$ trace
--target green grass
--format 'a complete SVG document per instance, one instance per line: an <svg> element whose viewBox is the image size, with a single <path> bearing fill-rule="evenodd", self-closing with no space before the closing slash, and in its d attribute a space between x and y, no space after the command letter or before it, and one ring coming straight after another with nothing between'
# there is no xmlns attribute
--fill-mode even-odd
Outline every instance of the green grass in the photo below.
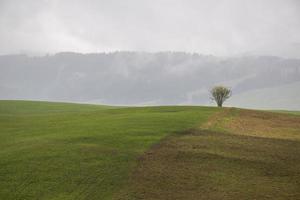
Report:
<svg viewBox="0 0 300 200"><path fill-rule="evenodd" d="M124 199L128 200L143 199L167 200L175 199L204 200L213 199L300 199L300 118L297 111L287 114L230 108L232 109L189 106L135 107L117 107L80 104L22 101L0 101L0 199L10 200L33 199L39 200L98 199Z"/></svg>
<svg viewBox="0 0 300 200"><path fill-rule="evenodd" d="M64 199L99 199L103 200L110 199L124 187L136 166L138 158L148 149L167 135L198 126L206 121L208 117L219 110L215 108L186 106L178 107L173 106L165 107L134 107L130 108L77 104L21 101L0 101L0 199L10 200L25 199L49 199L53 200Z"/></svg>
<svg viewBox="0 0 300 200"><path fill-rule="evenodd" d="M279 110L274 110L273 112L279 113L283 113L296 115L300 115L300 111L293 111Z"/></svg>

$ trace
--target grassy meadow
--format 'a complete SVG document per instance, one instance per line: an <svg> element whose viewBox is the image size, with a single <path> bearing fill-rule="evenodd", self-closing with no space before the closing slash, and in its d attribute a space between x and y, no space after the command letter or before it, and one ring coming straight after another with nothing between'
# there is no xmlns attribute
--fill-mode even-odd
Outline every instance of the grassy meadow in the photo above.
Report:
<svg viewBox="0 0 300 200"><path fill-rule="evenodd" d="M103 200L112 198L125 185L136 165L139 157L150 147L168 135L201 125L213 114L217 112L217 108L197 107L138 107L132 108L77 104L21 101L0 101L0 199L10 200L25 199L99 199Z"/></svg>
<svg viewBox="0 0 300 200"><path fill-rule="evenodd" d="M37 199L48 200L98 199L127 200L144 199L159 200L188 199L192 200L211 199L300 199L300 117L296 114L278 113L230 108L218 108L191 106L133 107L117 107L79 104L21 101L0 101L0 199L11 200Z"/></svg>

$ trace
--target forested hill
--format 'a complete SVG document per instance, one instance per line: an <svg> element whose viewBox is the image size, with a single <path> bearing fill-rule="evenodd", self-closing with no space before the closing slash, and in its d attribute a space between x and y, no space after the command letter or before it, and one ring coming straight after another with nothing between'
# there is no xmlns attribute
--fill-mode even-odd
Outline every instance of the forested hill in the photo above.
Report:
<svg viewBox="0 0 300 200"><path fill-rule="evenodd" d="M76 53L60 53L48 56L32 57L21 55L10 55L0 56L0 99L27 99L84 102L89 102L107 104L138 105L189 104L200 104L204 105L212 103L208 97L208 92L210 87L217 84L223 84L232 88L234 96L226 105L256 108L283 109L300 109L300 60L266 56L249 56L224 58L179 52L164 52L156 53L134 52L116 52L112 53L82 54Z"/></svg>

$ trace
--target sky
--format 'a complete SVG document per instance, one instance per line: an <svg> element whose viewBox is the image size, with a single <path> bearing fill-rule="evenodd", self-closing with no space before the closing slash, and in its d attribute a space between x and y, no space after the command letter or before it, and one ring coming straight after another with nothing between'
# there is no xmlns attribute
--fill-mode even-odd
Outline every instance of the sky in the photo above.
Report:
<svg viewBox="0 0 300 200"><path fill-rule="evenodd" d="M300 0L294 0L20 0L0 0L0 54L51 54L64 51L68 51L85 53L96 52L127 51L145 51L149 52L166 51L176 51L193 52L210 55L222 56L259 55L270 55L293 58L300 58Z"/></svg>

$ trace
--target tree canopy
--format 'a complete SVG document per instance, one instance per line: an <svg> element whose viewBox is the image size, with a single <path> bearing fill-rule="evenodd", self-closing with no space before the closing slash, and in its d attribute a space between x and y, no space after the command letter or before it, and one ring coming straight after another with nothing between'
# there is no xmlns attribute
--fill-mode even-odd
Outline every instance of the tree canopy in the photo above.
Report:
<svg viewBox="0 0 300 200"><path fill-rule="evenodd" d="M230 97L232 93L231 89L228 88L224 86L216 86L212 88L210 92L211 94L211 99L215 101L217 103L218 107L222 107L222 106L224 102L225 101Z"/></svg>

